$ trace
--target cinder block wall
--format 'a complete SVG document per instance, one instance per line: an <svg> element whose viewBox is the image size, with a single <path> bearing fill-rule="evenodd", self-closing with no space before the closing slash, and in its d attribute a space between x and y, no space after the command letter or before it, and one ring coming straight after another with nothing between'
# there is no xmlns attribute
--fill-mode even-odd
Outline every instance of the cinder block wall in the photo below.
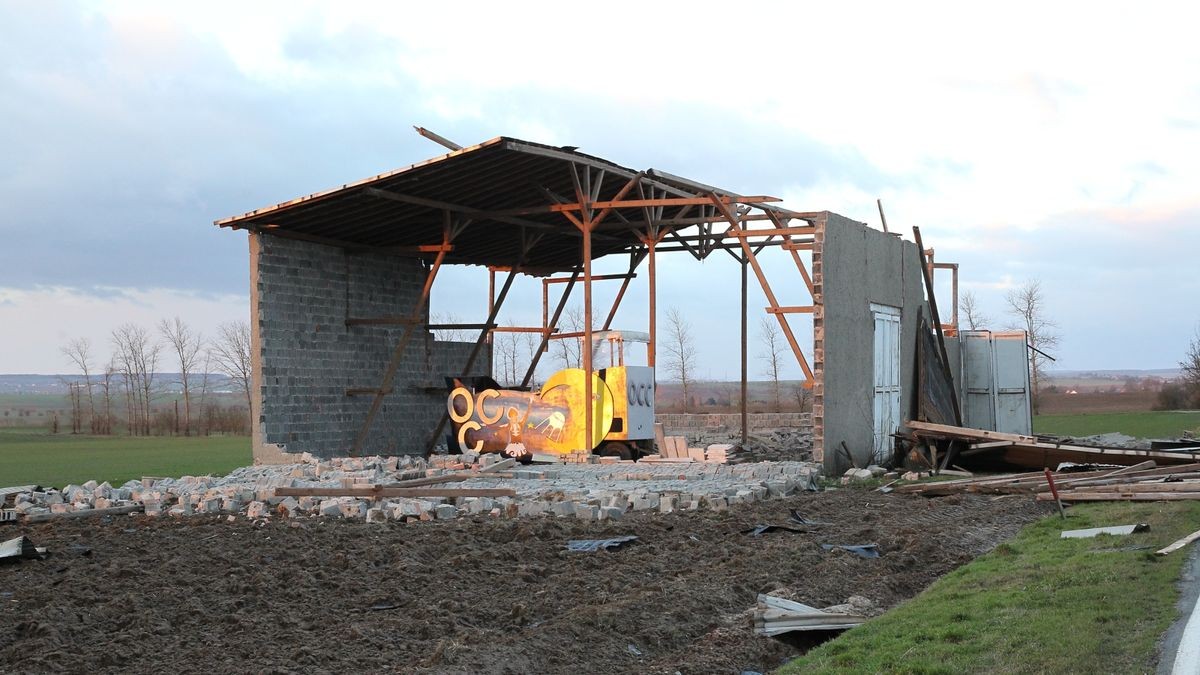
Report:
<svg viewBox="0 0 1200 675"><path fill-rule="evenodd" d="M873 449L873 421L874 329L871 302L901 308L900 347L901 418L910 417L915 393L914 362L919 316L928 313L917 245L827 211L817 222L813 255L814 306L814 457L823 461L827 474L838 475L851 466L840 446L845 442L860 468L869 462Z"/></svg>
<svg viewBox="0 0 1200 675"><path fill-rule="evenodd" d="M371 404L372 396L346 396L347 388L377 388L404 328L400 326L345 326L346 318L407 316L418 299L427 274L420 260L375 254L350 253L340 248L262 234L250 234L252 349L255 367L253 445L256 462L287 461L286 453L309 452L324 458L348 453ZM459 375L473 344L439 341L422 329L408 345L392 387L363 447L363 454L416 454L422 451L445 406L444 376ZM473 369L478 375L491 372L485 348Z"/></svg>

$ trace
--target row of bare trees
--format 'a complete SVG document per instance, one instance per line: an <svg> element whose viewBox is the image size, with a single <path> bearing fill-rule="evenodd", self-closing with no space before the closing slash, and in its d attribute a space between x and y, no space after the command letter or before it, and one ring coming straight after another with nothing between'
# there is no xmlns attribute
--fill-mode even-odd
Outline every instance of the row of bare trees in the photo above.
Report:
<svg viewBox="0 0 1200 675"><path fill-rule="evenodd" d="M251 362L249 325L242 320L220 324L216 338L209 340L179 317L161 320L153 331L134 323L123 324L111 332L109 358L97 362L94 347L88 338L77 338L68 342L61 350L82 377L82 382L68 382L73 419L72 430L80 434L84 429L93 434L114 434L118 421L118 405L124 410L124 429L130 435L149 435L155 431L187 435L248 429L246 411L250 410ZM232 429L228 413L214 405L211 376L214 372L226 375L245 394L246 408L237 416L244 419ZM159 367L177 369L179 376L177 384L182 397L183 410L167 419L155 412L154 405L171 383L164 381Z"/></svg>

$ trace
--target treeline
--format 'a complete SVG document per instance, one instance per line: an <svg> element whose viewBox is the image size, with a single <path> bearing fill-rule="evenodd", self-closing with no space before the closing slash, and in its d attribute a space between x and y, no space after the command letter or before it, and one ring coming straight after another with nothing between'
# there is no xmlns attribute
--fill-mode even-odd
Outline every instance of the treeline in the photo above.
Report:
<svg viewBox="0 0 1200 675"><path fill-rule="evenodd" d="M67 382L71 432L107 435L123 432L129 435L206 435L214 433L248 433L250 429L251 378L250 327L244 320L220 324L216 337L209 340L178 317L172 320L162 319L152 331L131 322L111 331L109 357L98 361L90 340L84 337L71 340L61 350L81 375L81 381ZM226 375L245 396L245 405L222 403L212 389L214 372ZM173 381L165 380L158 371L160 366L178 368L178 378ZM160 405L171 392L182 398L166 408ZM51 423L53 432L59 432L55 417Z"/></svg>

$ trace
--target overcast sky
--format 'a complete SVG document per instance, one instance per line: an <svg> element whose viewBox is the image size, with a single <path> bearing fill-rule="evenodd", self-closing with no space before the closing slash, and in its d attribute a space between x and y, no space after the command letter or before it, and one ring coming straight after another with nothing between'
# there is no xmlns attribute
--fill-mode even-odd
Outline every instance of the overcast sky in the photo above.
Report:
<svg viewBox="0 0 1200 675"><path fill-rule="evenodd" d="M1173 368L1200 320L1200 45L1194 37L1197 10L1183 3L881 4L863 7L842 3L486 3L467 8L450 3L310 3L0 2L0 372L67 372L59 347L72 337L89 336L105 356L112 327L178 314L210 335L221 321L248 318L246 235L217 229L211 221L424 160L444 151L410 130L417 123L466 145L503 135L572 146L634 168L654 167L743 193L776 195L797 211L830 210L879 227L874 199L881 197L894 230L918 225L939 260L961 262L962 289L975 291L996 326L1004 328L1003 293L1027 279L1040 279L1062 336L1058 369ZM659 308L678 306L696 323L705 378L736 376L738 268L720 259L701 264L680 253L663 262ZM477 322L484 307L485 277L475 270L456 270L436 292L432 309ZM782 304L809 304L794 270L780 257L769 266ZM538 286L529 282L511 300L506 322L539 322ZM645 329L645 294L637 284L616 325ZM765 303L755 290L755 325Z"/></svg>

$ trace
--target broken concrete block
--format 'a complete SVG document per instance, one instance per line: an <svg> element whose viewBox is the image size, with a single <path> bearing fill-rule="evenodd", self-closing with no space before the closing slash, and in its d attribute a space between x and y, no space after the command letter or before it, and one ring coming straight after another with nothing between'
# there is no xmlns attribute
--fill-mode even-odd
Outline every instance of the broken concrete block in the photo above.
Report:
<svg viewBox="0 0 1200 675"><path fill-rule="evenodd" d="M603 507L600 511L600 519L614 520L618 520L622 518L624 514L624 510L619 508L611 507Z"/></svg>
<svg viewBox="0 0 1200 675"><path fill-rule="evenodd" d="M448 504L441 504L436 507L436 517L440 520L446 520L455 518L457 515L457 510L455 506Z"/></svg>
<svg viewBox="0 0 1200 675"><path fill-rule="evenodd" d="M264 502L258 501L254 501L247 504L246 515L248 519L257 519L266 517L267 513L267 506Z"/></svg>
<svg viewBox="0 0 1200 675"><path fill-rule="evenodd" d="M387 515L384 508L380 507L373 507L366 510L366 521L372 523L379 523L386 522L387 518Z"/></svg>
<svg viewBox="0 0 1200 675"><path fill-rule="evenodd" d="M887 470L877 465L869 465L866 470L869 471L872 477L881 477L888 472Z"/></svg>
<svg viewBox="0 0 1200 675"><path fill-rule="evenodd" d="M340 517L342 514L341 504L335 499L328 499L320 502L317 510L319 515L327 517Z"/></svg>
<svg viewBox="0 0 1200 675"><path fill-rule="evenodd" d="M367 508L367 504L361 500L350 498L342 498L340 505L342 515L347 518L365 518Z"/></svg>
<svg viewBox="0 0 1200 675"><path fill-rule="evenodd" d="M293 497L289 496L284 498L275 505L275 509L278 514L290 517L294 516L299 507L299 502Z"/></svg>

